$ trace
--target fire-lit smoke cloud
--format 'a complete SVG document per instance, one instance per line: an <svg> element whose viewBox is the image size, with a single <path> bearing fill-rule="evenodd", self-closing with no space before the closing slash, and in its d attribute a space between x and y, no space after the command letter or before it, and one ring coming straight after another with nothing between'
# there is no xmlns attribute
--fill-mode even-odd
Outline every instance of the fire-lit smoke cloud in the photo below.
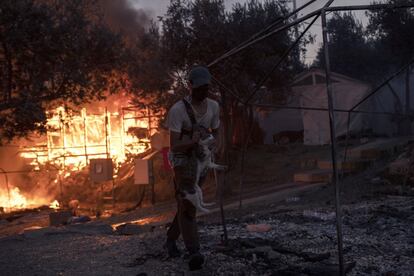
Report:
<svg viewBox="0 0 414 276"><path fill-rule="evenodd" d="M103 1L98 1L99 5L97 6L91 4L92 13L96 12L97 7L100 11L99 12L101 17L100 19L107 23L109 26L117 32L121 33L125 39L129 42L139 39L141 35L145 32L151 24L151 16L150 11L139 8L133 5L130 1L126 0L101 0Z"/></svg>

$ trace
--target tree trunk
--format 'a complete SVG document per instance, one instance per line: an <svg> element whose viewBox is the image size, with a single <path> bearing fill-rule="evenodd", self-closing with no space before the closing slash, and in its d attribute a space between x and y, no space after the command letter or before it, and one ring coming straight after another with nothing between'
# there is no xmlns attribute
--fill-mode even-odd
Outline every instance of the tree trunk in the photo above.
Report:
<svg viewBox="0 0 414 276"><path fill-rule="evenodd" d="M2 46L5 58L6 58L7 63L7 67L5 71L7 72L7 80L5 86L4 85L5 88L3 96L3 100L6 104L11 98L12 91L13 71L12 60L10 54L10 53L5 43L3 42L2 41Z"/></svg>

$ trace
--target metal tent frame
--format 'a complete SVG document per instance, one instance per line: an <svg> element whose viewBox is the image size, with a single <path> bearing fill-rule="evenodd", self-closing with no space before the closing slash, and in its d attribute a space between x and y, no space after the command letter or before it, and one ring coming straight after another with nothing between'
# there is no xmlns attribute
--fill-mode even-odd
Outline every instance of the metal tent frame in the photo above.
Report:
<svg viewBox="0 0 414 276"><path fill-rule="evenodd" d="M343 246L342 217L340 198L340 185L337 161L337 151L335 121L335 112L344 112L348 113L348 127L350 120L351 113L367 113L372 114L395 115L406 117L411 115L408 112L404 113L357 111L356 108L379 91L383 87L389 84L395 77L408 68L414 63L414 59L393 74L364 98L349 110L345 110L335 109L332 96L332 84L329 52L328 45L328 33L326 16L328 12L339 11L374 10L411 8L414 7L414 3L403 2L395 4L382 4L343 6L330 7L334 0L329 0L323 7L300 18L295 16L298 12L316 1L311 0L281 19L276 21L250 38L239 45L228 51L210 63L207 67L212 67L251 46L273 35L286 30L303 22L313 17L312 21L302 34L297 38L293 44L282 56L272 69L261 81L254 91L249 96L245 102L235 93L216 78L212 78L224 91L232 95L237 100L244 105L257 106L267 108L277 108L326 111L328 112L330 127L332 168L333 171L332 180L335 190L336 228L337 232L338 254L339 271L340 275L345 275ZM325 61L326 84L328 100L328 108L313 108L293 107L278 105L263 105L250 103L252 98L271 75L274 70L278 67L313 24L319 16L321 17L322 25L323 46ZM227 233L224 215L223 211L221 213L225 238L227 241ZM280 24L295 15L293 22ZM223 210L222 202L220 201L221 210ZM242 199L240 194L240 207ZM242 183L240 183L240 191L242 187Z"/></svg>

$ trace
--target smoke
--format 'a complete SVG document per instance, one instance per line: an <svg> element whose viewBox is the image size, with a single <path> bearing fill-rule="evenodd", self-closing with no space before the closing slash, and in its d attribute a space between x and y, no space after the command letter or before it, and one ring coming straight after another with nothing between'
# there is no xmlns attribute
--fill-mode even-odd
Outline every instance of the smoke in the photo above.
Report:
<svg viewBox="0 0 414 276"><path fill-rule="evenodd" d="M135 41L140 38L151 25L151 13L147 10L134 6L130 1L126 0L103 0L98 2L100 6L102 18L111 28L122 35L127 42Z"/></svg>

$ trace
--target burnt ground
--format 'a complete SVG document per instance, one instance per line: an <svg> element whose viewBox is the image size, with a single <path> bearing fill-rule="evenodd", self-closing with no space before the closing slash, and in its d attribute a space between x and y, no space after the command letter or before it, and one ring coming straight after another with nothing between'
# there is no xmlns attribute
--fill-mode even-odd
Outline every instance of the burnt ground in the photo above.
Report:
<svg viewBox="0 0 414 276"><path fill-rule="evenodd" d="M85 224L54 228L47 228L18 235L9 235L0 239L0 265L1 275L337 275L337 256L335 223L333 203L334 187L317 185L307 189L281 191L253 200L246 201L242 209L226 208L227 227L229 239L227 246L223 245L222 228L218 211L200 218L199 227L202 249L206 257L205 267L199 272L188 272L186 258L168 259L162 247L168 222L171 218L171 206L167 205L149 210L153 214L165 214L150 225L138 226L129 232L112 231L111 224L139 218L138 213L131 213ZM380 178L373 181L374 172L368 171L348 179L342 185L344 248L347 275L414 275L414 197L397 195L398 186ZM248 230L247 225L266 224L270 229L266 232L253 232ZM178 246L183 249L181 241Z"/></svg>

